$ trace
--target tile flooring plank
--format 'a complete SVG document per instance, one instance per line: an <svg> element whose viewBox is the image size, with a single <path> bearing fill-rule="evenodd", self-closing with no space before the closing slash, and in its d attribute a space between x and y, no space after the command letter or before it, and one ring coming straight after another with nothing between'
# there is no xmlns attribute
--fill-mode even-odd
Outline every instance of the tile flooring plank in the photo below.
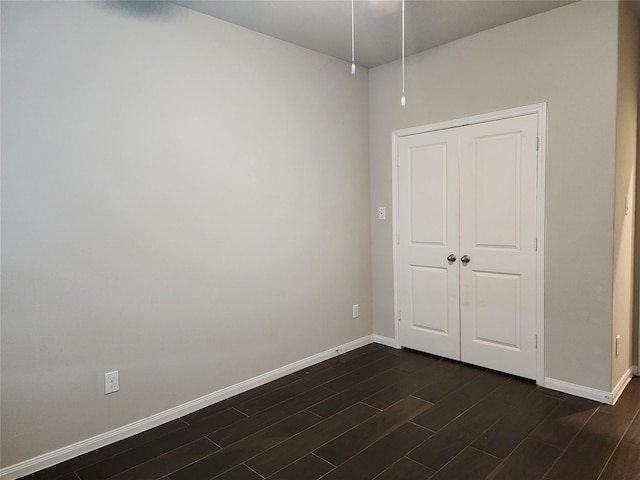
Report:
<svg viewBox="0 0 640 480"><path fill-rule="evenodd" d="M538 386L536 390L540 393L557 398L562 399L566 399L569 395L565 393L549 389L544 387Z"/></svg>
<svg viewBox="0 0 640 480"><path fill-rule="evenodd" d="M414 397L408 397L393 405L356 427L336 438L318 449L314 453L336 466L342 463L379 439L385 436L429 407L430 403Z"/></svg>
<svg viewBox="0 0 640 480"><path fill-rule="evenodd" d="M320 422L312 427L257 456L247 461L247 465L264 477L268 477L340 435L355 427L379 412L372 407L358 403Z"/></svg>
<svg viewBox="0 0 640 480"><path fill-rule="evenodd" d="M391 367L386 359L382 359L353 372L347 374L339 378L324 385L327 388L339 392L353 388L357 384L363 383L391 369Z"/></svg>
<svg viewBox="0 0 640 480"><path fill-rule="evenodd" d="M553 480L563 480L569 478L574 478L582 480L593 480L597 479L604 466L632 420L625 415L620 416L602 412L598 409L566 449L546 477Z"/></svg>
<svg viewBox="0 0 640 480"><path fill-rule="evenodd" d="M274 446L319 422L322 418L307 411L303 411L282 420L278 423L253 434L198 461L169 475L170 480L209 480L244 462L250 458Z"/></svg>
<svg viewBox="0 0 640 480"><path fill-rule="evenodd" d="M449 463L432 477L431 480L484 480L499 465L500 460L484 452L469 447L464 450Z"/></svg>
<svg viewBox="0 0 640 480"><path fill-rule="evenodd" d="M517 405L537 388L536 384L532 381L523 379L518 377L512 377L507 383L493 392L489 397L510 405Z"/></svg>
<svg viewBox="0 0 640 480"><path fill-rule="evenodd" d="M221 449L205 437L199 439L138 465L114 476L108 477L111 480L129 480L156 479L165 476L215 452Z"/></svg>
<svg viewBox="0 0 640 480"><path fill-rule="evenodd" d="M432 365L438 364L443 359L434 355L424 353L406 349L399 352L399 361L394 363L394 369L407 373L413 373Z"/></svg>
<svg viewBox="0 0 640 480"><path fill-rule="evenodd" d="M436 403L444 398L449 394L459 388L467 382L481 374L485 370L480 368L447 360L443 360L440 364L437 374L420 390L414 393L413 395L433 403Z"/></svg>
<svg viewBox="0 0 640 480"><path fill-rule="evenodd" d="M481 479L500 480L640 480L640 378L633 378L614 407L536 386L533 382L417 352L370 344L281 378L161 426L25 477L23 480L208 480L327 480L346 477L350 480L470 480ZM409 416L404 408L412 402L421 402L429 408Z"/></svg>
<svg viewBox="0 0 640 480"><path fill-rule="evenodd" d="M525 398L517 410L512 411L506 415L475 441L472 446L494 456L504 459L520 444L525 437L555 409L560 402L560 399L534 392Z"/></svg>
<svg viewBox="0 0 640 480"><path fill-rule="evenodd" d="M361 368L383 359L389 360L388 359L390 352L383 350L373 350L357 357L350 361L344 362L334 368L341 370L345 372L353 372Z"/></svg>
<svg viewBox="0 0 640 480"><path fill-rule="evenodd" d="M478 403L462 415L442 429L409 454L407 456L412 459L419 462L428 467L437 470L441 468L467 447L479 436L509 412L509 407L501 402L488 398Z"/></svg>
<svg viewBox="0 0 640 480"><path fill-rule="evenodd" d="M325 476L322 480L368 480L372 479L430 436L432 432L419 426L410 423L406 423L379 440L338 467Z"/></svg>
<svg viewBox="0 0 640 480"><path fill-rule="evenodd" d="M554 410L529 436L529 438L543 442L561 449L565 448L594 413L601 403L590 400L571 396L567 396Z"/></svg>
<svg viewBox="0 0 640 480"><path fill-rule="evenodd" d="M334 466L313 454L309 454L296 462L281 470L273 476L269 477L269 480L317 480L328 472L334 469Z"/></svg>
<svg viewBox="0 0 640 480"><path fill-rule="evenodd" d="M552 446L535 440L525 439L515 450L489 477L490 480L539 480L543 478L545 474L562 452L562 450Z"/></svg>
<svg viewBox="0 0 640 480"><path fill-rule="evenodd" d="M238 404L234 408L249 416L251 416L273 406L283 402L314 388L344 375L345 372L332 368L326 368L315 374L310 374L291 384L276 390Z"/></svg>
<svg viewBox="0 0 640 480"><path fill-rule="evenodd" d="M180 430L187 428L187 424L181 420L177 419L104 447L87 453L59 464L27 476L22 480L43 480L58 479L67 474L72 474L71 478L77 478L73 472L87 467L144 444L156 439Z"/></svg>
<svg viewBox="0 0 640 480"><path fill-rule="evenodd" d="M231 444L259 430L275 423L289 416L314 405L335 395L335 392L322 387L317 387L289 400L276 405L257 414L234 423L228 427L220 429L208 435L214 442L223 447Z"/></svg>
<svg viewBox="0 0 640 480"><path fill-rule="evenodd" d="M373 480L426 480L432 477L436 472L421 464L406 457L403 457L392 465Z"/></svg>
<svg viewBox="0 0 640 480"><path fill-rule="evenodd" d="M215 478L215 480L262 480L263 477L254 472L245 465L240 465L231 470Z"/></svg>
<svg viewBox="0 0 640 480"><path fill-rule="evenodd" d="M319 403L309 410L324 417L328 417L360 401L383 388L400 380L401 378L406 377L406 374L391 370L387 370L382 373L341 392L326 400Z"/></svg>
<svg viewBox="0 0 640 480"><path fill-rule="evenodd" d="M299 374L315 373L325 368L338 368L338 366L370 351L380 349L381 345L372 343L362 347L337 355L329 359L295 372L296 374L301 375Z"/></svg>
<svg viewBox="0 0 640 480"><path fill-rule="evenodd" d="M640 413L638 413L632 422L623 439L625 441L636 444L636 445L640 445Z"/></svg>
<svg viewBox="0 0 640 480"><path fill-rule="evenodd" d="M427 364L422 368L409 374L405 377L403 377L393 384L374 393L363 400L363 402L379 409L384 409L401 399L413 394L422 388L432 378L439 368L439 362L434 361Z"/></svg>
<svg viewBox="0 0 640 480"><path fill-rule="evenodd" d="M624 441L619 444L598 480L636 480L640 479L640 446L631 442Z"/></svg>
<svg viewBox="0 0 640 480"><path fill-rule="evenodd" d="M174 449L206 435L228 425L236 423L240 420L246 418L243 414L233 409L229 409L213 416L205 418L201 422L156 439L143 445L114 456L101 462L96 463L77 472L81 480L104 480L154 458L169 452Z"/></svg>
<svg viewBox="0 0 640 480"><path fill-rule="evenodd" d="M604 404L599 408L599 412L613 414L626 417L634 418L640 409L640 382L630 382L618 400L615 405L610 405Z"/></svg>
<svg viewBox="0 0 640 480"><path fill-rule="evenodd" d="M434 431L438 431L456 418L509 380L508 376L489 371L486 371L479 375L457 390L453 392L414 419L412 422L423 426Z"/></svg>
<svg viewBox="0 0 640 480"><path fill-rule="evenodd" d="M270 382L221 401L192 413L182 417L182 420L190 424L196 423L202 419L233 407L241 403L260 396L296 382L300 380L300 376L296 373L294 373Z"/></svg>

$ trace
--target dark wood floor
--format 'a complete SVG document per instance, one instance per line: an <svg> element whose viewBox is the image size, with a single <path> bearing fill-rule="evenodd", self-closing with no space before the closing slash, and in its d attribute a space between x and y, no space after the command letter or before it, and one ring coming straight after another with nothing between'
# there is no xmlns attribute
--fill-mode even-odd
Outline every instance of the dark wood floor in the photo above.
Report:
<svg viewBox="0 0 640 480"><path fill-rule="evenodd" d="M259 480L265 478L272 480L368 480L458 480L490 479L519 480L619 480L640 479L640 378L634 378L614 407L544 389L528 381L423 354L372 344L280 379L138 435L24 478L58 480Z"/></svg>

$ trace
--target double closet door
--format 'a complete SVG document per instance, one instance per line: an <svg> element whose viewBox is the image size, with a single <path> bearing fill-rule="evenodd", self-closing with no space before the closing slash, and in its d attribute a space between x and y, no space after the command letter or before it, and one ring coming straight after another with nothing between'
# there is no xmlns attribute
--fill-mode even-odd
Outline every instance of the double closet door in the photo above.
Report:
<svg viewBox="0 0 640 480"><path fill-rule="evenodd" d="M532 114L500 120L400 137L397 166L398 172L396 263L400 345L528 378L536 378L537 241L536 237L537 179L537 116Z"/></svg>

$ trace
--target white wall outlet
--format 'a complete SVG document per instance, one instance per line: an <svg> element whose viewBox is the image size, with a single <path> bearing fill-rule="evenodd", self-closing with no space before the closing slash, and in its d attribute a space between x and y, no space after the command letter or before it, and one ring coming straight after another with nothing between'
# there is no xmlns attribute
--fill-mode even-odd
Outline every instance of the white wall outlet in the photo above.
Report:
<svg viewBox="0 0 640 480"><path fill-rule="evenodd" d="M619 355L620 340L620 336L618 334L615 339L615 354L617 358Z"/></svg>
<svg viewBox="0 0 640 480"><path fill-rule="evenodd" d="M358 304L354 304L352 308L352 315L354 319L359 317L359 306Z"/></svg>
<svg viewBox="0 0 640 480"><path fill-rule="evenodd" d="M378 207L378 219L381 220L385 220L386 218L386 207Z"/></svg>
<svg viewBox="0 0 640 480"><path fill-rule="evenodd" d="M105 391L105 395L119 391L119 371L113 371L104 374Z"/></svg>

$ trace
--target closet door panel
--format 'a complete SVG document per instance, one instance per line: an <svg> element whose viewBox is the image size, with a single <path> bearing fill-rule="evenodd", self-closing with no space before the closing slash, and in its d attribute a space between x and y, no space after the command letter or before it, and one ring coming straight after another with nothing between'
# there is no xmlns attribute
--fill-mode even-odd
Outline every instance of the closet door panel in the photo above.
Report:
<svg viewBox="0 0 640 480"><path fill-rule="evenodd" d="M460 359L459 326L459 283L457 262L446 259L452 254L457 256L458 244L458 171L459 153L458 136L452 131L439 131L400 138L399 142L398 171L398 191L397 226L398 230L397 261L398 295L400 315L400 343L404 346L454 359Z"/></svg>
<svg viewBox="0 0 640 480"><path fill-rule="evenodd" d="M463 261L460 266L461 324L461 357L463 361L530 378L536 378L536 248L537 116L531 115L468 126L461 129L460 194L460 254Z"/></svg>

